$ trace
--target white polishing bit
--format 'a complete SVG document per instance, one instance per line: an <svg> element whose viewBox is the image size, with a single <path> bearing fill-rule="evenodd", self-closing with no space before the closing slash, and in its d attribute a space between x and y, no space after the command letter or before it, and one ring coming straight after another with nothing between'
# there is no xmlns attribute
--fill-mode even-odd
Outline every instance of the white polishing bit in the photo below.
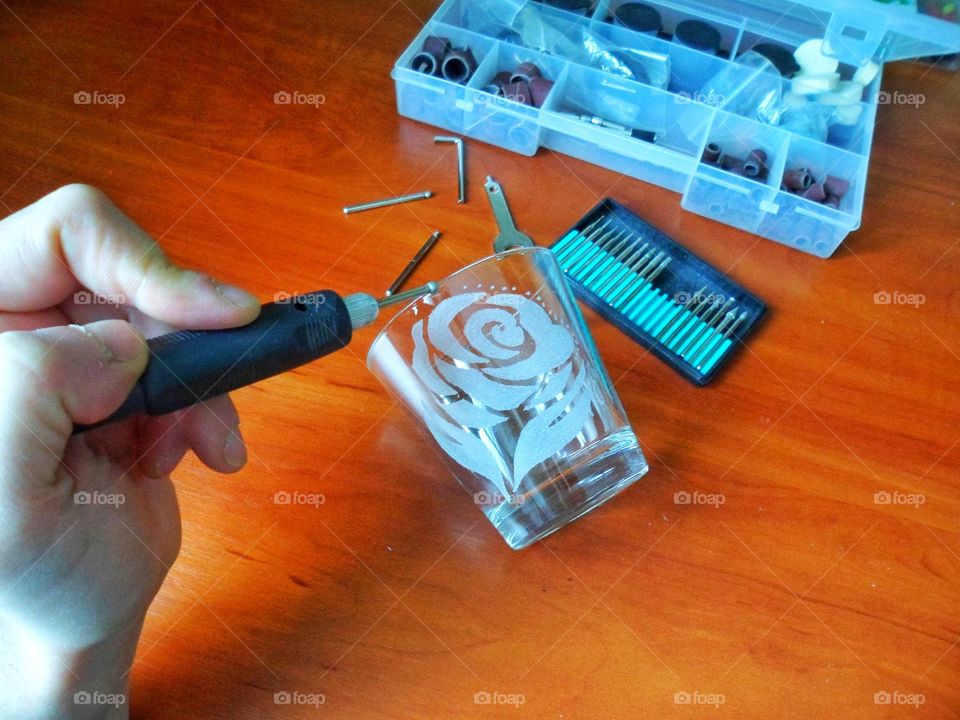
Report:
<svg viewBox="0 0 960 720"><path fill-rule="evenodd" d="M859 121L863 111L863 106L855 104L836 108L832 117L834 124L849 126L855 126Z"/></svg>
<svg viewBox="0 0 960 720"><path fill-rule="evenodd" d="M856 71L853 77L853 81L864 87L870 85L880 72L880 66L876 63L872 61L868 61Z"/></svg>
<svg viewBox="0 0 960 720"><path fill-rule="evenodd" d="M825 75L836 72L839 66L839 61L823 53L824 43L822 39L811 39L800 45L794 53L795 59L802 69L804 74L817 75Z"/></svg>
<svg viewBox="0 0 960 720"><path fill-rule="evenodd" d="M817 75L804 73L794 76L791 82L791 88L794 93L805 95L817 95L834 90L838 85L840 81L840 74L835 72L834 73L822 74Z"/></svg>
<svg viewBox="0 0 960 720"><path fill-rule="evenodd" d="M841 81L833 91L819 96L818 100L821 104L835 106L843 106L856 104L861 101L864 88L860 84L850 81Z"/></svg>
<svg viewBox="0 0 960 720"><path fill-rule="evenodd" d="M786 92L783 96L783 105L789 109L797 109L806 105L809 101L805 95L793 92Z"/></svg>

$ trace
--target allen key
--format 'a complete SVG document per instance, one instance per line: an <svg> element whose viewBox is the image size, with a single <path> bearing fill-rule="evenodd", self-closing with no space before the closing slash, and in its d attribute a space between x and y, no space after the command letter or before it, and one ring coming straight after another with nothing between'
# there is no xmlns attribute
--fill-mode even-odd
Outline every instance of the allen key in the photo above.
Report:
<svg viewBox="0 0 960 720"><path fill-rule="evenodd" d="M465 155L465 145L462 138L447 136L434 136L434 143L451 143L456 145L457 150L458 172L458 203L462 204L466 203Z"/></svg>

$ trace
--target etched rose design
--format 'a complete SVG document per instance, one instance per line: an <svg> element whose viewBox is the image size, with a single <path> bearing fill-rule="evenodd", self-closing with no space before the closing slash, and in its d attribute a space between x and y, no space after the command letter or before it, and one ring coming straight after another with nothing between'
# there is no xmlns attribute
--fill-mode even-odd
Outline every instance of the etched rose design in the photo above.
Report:
<svg viewBox="0 0 960 720"><path fill-rule="evenodd" d="M440 446L456 462L490 480L505 497L514 493L530 469L561 450L580 433L591 415L593 397L570 330L555 322L537 302L520 294L504 293L491 296L479 291L446 298L425 318L412 327L414 346L412 369L433 393L435 402L422 408L425 422ZM520 427L515 447L506 439Z"/></svg>

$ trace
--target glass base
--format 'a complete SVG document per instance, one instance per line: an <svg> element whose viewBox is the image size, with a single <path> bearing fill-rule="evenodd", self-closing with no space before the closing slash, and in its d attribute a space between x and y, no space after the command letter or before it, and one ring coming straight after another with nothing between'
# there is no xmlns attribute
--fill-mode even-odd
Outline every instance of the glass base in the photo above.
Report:
<svg viewBox="0 0 960 720"><path fill-rule="evenodd" d="M482 508L486 515L512 549L519 550L541 539L590 511L618 493L646 474L648 467L632 430L626 427L605 437L600 441L583 449L565 460L565 470L536 483L534 488L503 503Z"/></svg>

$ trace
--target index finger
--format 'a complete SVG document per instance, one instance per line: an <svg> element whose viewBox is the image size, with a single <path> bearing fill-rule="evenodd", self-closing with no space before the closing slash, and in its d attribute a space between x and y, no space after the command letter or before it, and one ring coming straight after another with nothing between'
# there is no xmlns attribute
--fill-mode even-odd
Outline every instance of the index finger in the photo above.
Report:
<svg viewBox="0 0 960 720"><path fill-rule="evenodd" d="M22 312L39 311L59 304L83 287L98 294L115 296L152 317L177 326L204 329L239 326L252 321L259 312L259 303L254 296L238 288L221 284L204 274L180 268L171 262L157 243L114 205L102 192L86 185L68 185L0 221L0 270L4 278L0 286L0 312Z"/></svg>

